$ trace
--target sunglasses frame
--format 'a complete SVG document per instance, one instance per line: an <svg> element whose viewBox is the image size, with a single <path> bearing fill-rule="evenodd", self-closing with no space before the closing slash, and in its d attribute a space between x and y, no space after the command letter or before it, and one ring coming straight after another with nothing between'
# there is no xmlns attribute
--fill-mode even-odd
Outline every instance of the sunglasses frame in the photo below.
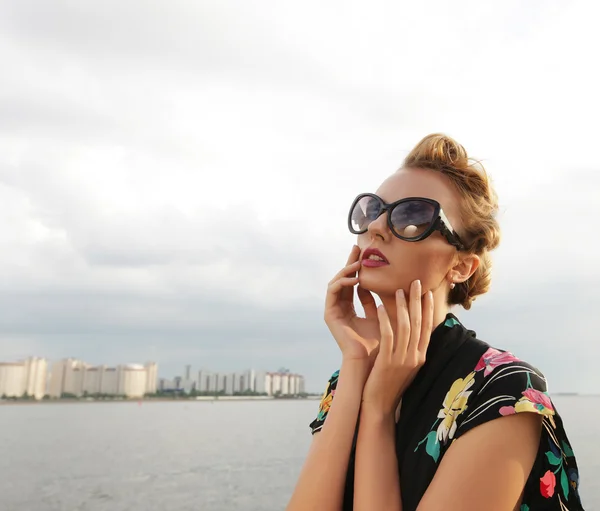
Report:
<svg viewBox="0 0 600 511"><path fill-rule="evenodd" d="M361 231L356 231L352 226L352 214L358 202L365 197L370 197L378 200L381 205L381 209L376 219L384 213L388 212L387 223L392 234L403 241L412 242L422 241L431 235L434 231L439 231L450 244L460 251L466 249L460 238L453 228L438 202L432 199L421 197L409 197L401 199L392 203L387 203L376 194L368 193L361 193L353 200L348 217L348 225L350 232L357 235L367 232L368 227ZM422 234L411 238L402 236L397 233L392 223L391 214L394 208L400 204L415 201L424 202L434 206L434 219L426 230Z"/></svg>

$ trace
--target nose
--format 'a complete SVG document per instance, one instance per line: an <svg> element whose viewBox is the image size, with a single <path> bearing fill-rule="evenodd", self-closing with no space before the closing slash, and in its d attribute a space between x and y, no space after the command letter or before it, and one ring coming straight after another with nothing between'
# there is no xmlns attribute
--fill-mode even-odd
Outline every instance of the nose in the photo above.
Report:
<svg viewBox="0 0 600 511"><path fill-rule="evenodd" d="M380 236L385 241L391 233L389 228L388 221L388 216L389 212L385 211L381 215L370 223L367 229L367 232L371 238L375 238L376 236Z"/></svg>

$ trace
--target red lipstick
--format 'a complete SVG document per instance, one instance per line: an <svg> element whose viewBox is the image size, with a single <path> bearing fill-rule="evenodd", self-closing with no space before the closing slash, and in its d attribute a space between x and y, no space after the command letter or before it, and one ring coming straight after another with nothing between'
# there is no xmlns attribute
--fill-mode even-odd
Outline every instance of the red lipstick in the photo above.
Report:
<svg viewBox="0 0 600 511"><path fill-rule="evenodd" d="M382 252L375 248L369 248L364 251L361 261L362 266L370 268L375 268L389 265L389 262Z"/></svg>

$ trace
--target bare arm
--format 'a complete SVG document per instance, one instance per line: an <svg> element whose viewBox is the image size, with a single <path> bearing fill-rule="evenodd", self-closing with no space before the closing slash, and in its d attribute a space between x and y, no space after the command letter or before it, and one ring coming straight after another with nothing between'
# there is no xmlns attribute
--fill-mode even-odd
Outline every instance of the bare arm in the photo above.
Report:
<svg viewBox="0 0 600 511"><path fill-rule="evenodd" d="M418 506L418 511L431 511L441 509L448 511L511 511L518 508L523 490L534 463L538 448L541 428L541 416L531 413L522 413L496 419L476 427L455 441L444 456L434 478Z"/></svg>
<svg viewBox="0 0 600 511"><path fill-rule="evenodd" d="M355 470L355 487L354 508L358 511L368 510L395 511L402 509L401 502L399 476L395 445L395 421L392 415L379 415L368 413L361 413L358 439L357 444Z"/></svg>
<svg viewBox="0 0 600 511"><path fill-rule="evenodd" d="M344 491L349 459L360 407L362 391L368 375L368 366L361 361L342 362L335 395L321 431L315 434L306 460L286 511L338 511L342 509Z"/></svg>
<svg viewBox="0 0 600 511"><path fill-rule="evenodd" d="M396 296L397 318L395 334L384 306L378 308L379 321L381 332L380 349L364 389L361 409L355 468L354 507L356 511L384 510L396 511L402 509L399 476L395 445L395 413L404 392L424 362L433 322L433 299L431 291L422 296L420 281L414 281L410 289L410 305L406 300L403 290L398 290Z"/></svg>
<svg viewBox="0 0 600 511"><path fill-rule="evenodd" d="M358 283L357 273L361 265L359 247L354 245L344 268L329 282L325 306L324 319L342 353L342 364L336 386L335 396L328 411L324 425L315 436L295 489L286 510L291 511L338 511L342 509L345 484L350 456L360 408L362 395L379 343L379 327L376 304L372 295L359 287L357 291L365 312L365 318L357 317L354 305L354 288Z"/></svg>

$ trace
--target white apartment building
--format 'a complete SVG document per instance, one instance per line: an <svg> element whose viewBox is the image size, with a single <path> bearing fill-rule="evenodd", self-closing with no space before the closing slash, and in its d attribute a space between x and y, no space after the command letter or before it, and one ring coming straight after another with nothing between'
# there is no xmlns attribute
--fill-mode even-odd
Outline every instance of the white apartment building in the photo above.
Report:
<svg viewBox="0 0 600 511"><path fill-rule="evenodd" d="M198 375L197 390L200 392L217 392L219 374L210 371L200 370Z"/></svg>
<svg viewBox="0 0 600 511"><path fill-rule="evenodd" d="M147 392L147 374L146 369L143 365L137 364L129 364L124 366L119 366L120 372L118 386L118 394L127 396L128 397L143 397Z"/></svg>
<svg viewBox="0 0 600 511"><path fill-rule="evenodd" d="M115 395L119 394L119 382L120 372L118 367L104 367L102 374L101 380L100 393L108 395Z"/></svg>
<svg viewBox="0 0 600 511"><path fill-rule="evenodd" d="M47 363L46 359L35 357L31 357L26 360L12 363L0 363L0 396L13 397L21 397L26 394L32 396L36 399L40 399L44 398L46 387Z"/></svg>
<svg viewBox="0 0 600 511"><path fill-rule="evenodd" d="M157 363L149 362L145 364L147 380L146 381L146 393L150 394L154 394L157 390L158 374L158 368Z"/></svg>
<svg viewBox="0 0 600 511"><path fill-rule="evenodd" d="M271 392L272 384L272 377L270 372L262 372L257 375L255 389L256 392L264 394L264 393L268 394Z"/></svg>
<svg viewBox="0 0 600 511"><path fill-rule="evenodd" d="M148 393L155 393L157 384L157 365L153 363L120 365L116 367L98 366L92 366L80 360L72 359L64 359L53 364L51 374L49 389L49 397L60 398L64 393L79 396L99 394L114 395L123 395L130 398L142 397Z"/></svg>

